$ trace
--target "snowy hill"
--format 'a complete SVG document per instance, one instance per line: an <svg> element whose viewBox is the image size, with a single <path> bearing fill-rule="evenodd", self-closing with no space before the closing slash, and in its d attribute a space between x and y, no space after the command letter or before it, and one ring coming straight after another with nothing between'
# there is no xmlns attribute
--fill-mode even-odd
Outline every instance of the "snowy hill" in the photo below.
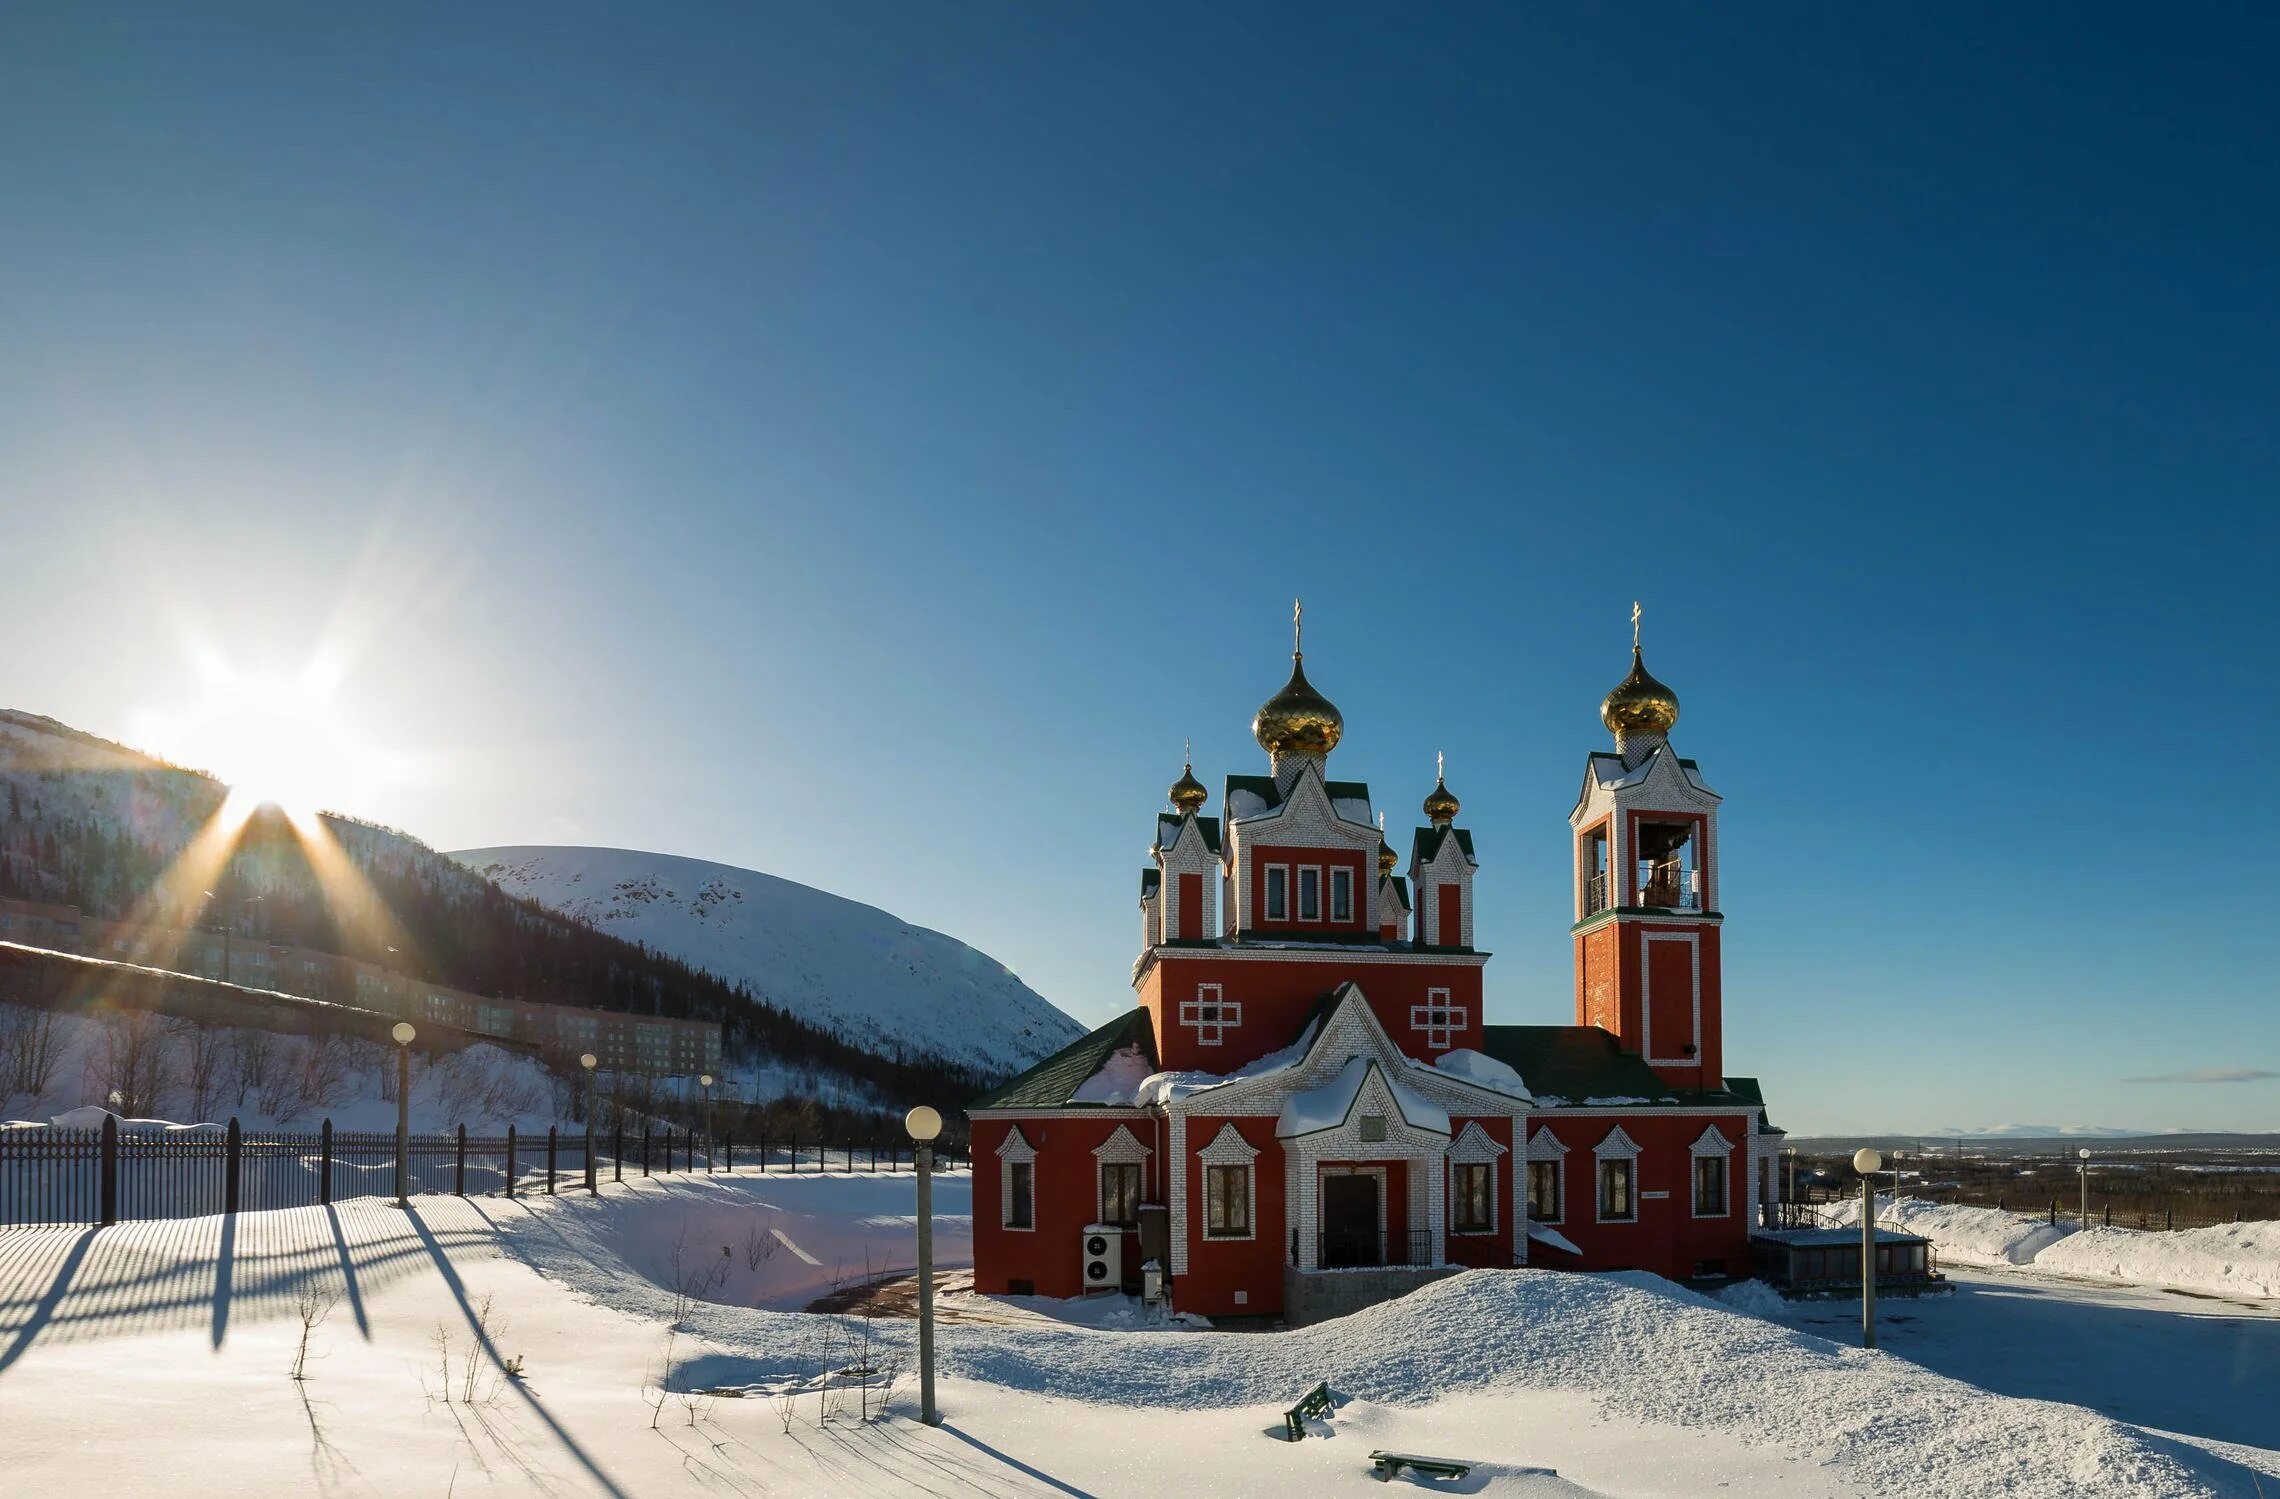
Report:
<svg viewBox="0 0 2280 1499"><path fill-rule="evenodd" d="M997 961L946 935L906 923L886 911L771 875L690 858L615 849L522 846L457 851L451 856L509 892L753 990L758 997L870 1051L933 1055L998 1076L1047 1056L1082 1035L1084 1028L1035 993Z"/></svg>

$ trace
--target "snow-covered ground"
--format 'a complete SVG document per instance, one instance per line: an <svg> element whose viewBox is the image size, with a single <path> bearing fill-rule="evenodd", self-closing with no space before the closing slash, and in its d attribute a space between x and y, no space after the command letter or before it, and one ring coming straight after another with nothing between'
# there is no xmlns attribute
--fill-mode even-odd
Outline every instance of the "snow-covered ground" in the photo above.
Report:
<svg viewBox="0 0 2280 1499"><path fill-rule="evenodd" d="M1085 1030L1024 984L1000 962L947 935L904 922L889 912L772 875L684 857L606 848L517 846L457 851L450 856L507 891L751 989L761 998L877 1052L899 1044L994 1073L1015 1071L1071 1043Z"/></svg>
<svg viewBox="0 0 2280 1499"><path fill-rule="evenodd" d="M826 1422L818 1370L852 1361L866 1323L779 1310L860 1256L908 1263L911 1179L805 1175L627 1182L599 1199L419 1199L409 1214L375 1202L215 1219L0 1234L0 1393L10 1489L47 1496L126 1494L1257 1494L1377 1493L1366 1456L1375 1447L1445 1454L1480 1464L1454 1491L1526 1495L2241 1495L2257 1492L2242 1457L2280 1469L2280 1452L2231 1454L2157 1435L2067 1403L2065 1348L2042 1400L1987 1392L1890 1353L1862 1353L1783 1324L1733 1312L1649 1277L1474 1271L1341 1321L1284 1333L1117 1329L1090 1304L1071 1320L980 1298L945 1298L941 1430L917 1425L907 1376L884 1423L862 1423L854 1389ZM1273 1439L1281 1408L1321 1378L1343 1397L1338 1414L1296 1447ZM305 1382L289 1378L306 1292L339 1297L314 1333ZM955 1176L939 1182L946 1259L957 1259L969 1187ZM912 1327L883 1319L868 1325L874 1367L910 1358ZM673 1284L750 1304L690 1303ZM777 1247L745 1262L753 1232ZM738 1398L659 1392L736 1388Z"/></svg>
<svg viewBox="0 0 2280 1499"><path fill-rule="evenodd" d="M2280 1298L2280 1222L2262 1221L2167 1232L2050 1223L2047 1218L1979 1207L1877 1198L1878 1222L1925 1236L1937 1246L1943 1263L1984 1267L2029 1265L2045 1273L2196 1290L2214 1295ZM1854 1224L1860 1220L1858 1202L1846 1201L1823 1208L1833 1223Z"/></svg>

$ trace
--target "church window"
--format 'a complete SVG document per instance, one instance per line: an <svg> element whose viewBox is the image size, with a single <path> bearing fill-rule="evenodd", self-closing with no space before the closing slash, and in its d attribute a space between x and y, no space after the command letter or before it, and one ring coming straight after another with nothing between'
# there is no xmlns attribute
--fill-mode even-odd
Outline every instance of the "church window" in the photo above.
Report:
<svg viewBox="0 0 2280 1499"><path fill-rule="evenodd" d="M1346 924L1353 922L1353 870L1338 866L1330 871L1331 919L1334 923Z"/></svg>
<svg viewBox="0 0 2280 1499"><path fill-rule="evenodd" d="M1320 904L1320 889L1321 871L1319 867L1306 866L1299 869L1298 898L1299 920L1303 922L1317 922L1321 919Z"/></svg>
<svg viewBox="0 0 2280 1499"><path fill-rule="evenodd" d="M1251 1168L1247 1165L1217 1165L1207 1167L1207 1210L1206 1237L1247 1238L1251 1236Z"/></svg>
<svg viewBox="0 0 2280 1499"><path fill-rule="evenodd" d="M1034 1164L1027 1161L1008 1162L1009 1188L1005 1227L1026 1229L1034 1227Z"/></svg>
<svg viewBox="0 0 2280 1499"><path fill-rule="evenodd" d="M1265 892L1266 906L1265 919L1272 921L1285 921L1289 919L1288 900L1288 882L1289 872L1287 866L1268 866L1265 872Z"/></svg>
<svg viewBox="0 0 2280 1499"><path fill-rule="evenodd" d="M1138 1163L1103 1162L1100 1166L1100 1213L1099 1222L1127 1227L1136 1225L1140 1194L1141 1168Z"/></svg>
<svg viewBox="0 0 2280 1499"><path fill-rule="evenodd" d="M1562 1220L1560 1171L1561 1163L1556 1160L1531 1160L1528 1164L1529 1218L1539 1223L1556 1224Z"/></svg>
<svg viewBox="0 0 2280 1499"><path fill-rule="evenodd" d="M1723 1217L1727 1213L1726 1197L1727 1175L1725 1156L1699 1155L1694 1158L1694 1214L1698 1217Z"/></svg>
<svg viewBox="0 0 2280 1499"><path fill-rule="evenodd" d="M1384 1115L1361 1115L1358 1122L1358 1138L1365 1143L1377 1143L1387 1140L1387 1121Z"/></svg>
<svg viewBox="0 0 2280 1499"><path fill-rule="evenodd" d="M1636 1221L1636 1206L1634 1192L1635 1162L1629 1158L1603 1159L1599 1163L1598 1219L1603 1222Z"/></svg>
<svg viewBox="0 0 2280 1499"><path fill-rule="evenodd" d="M1486 1163L1463 1163L1454 1166L1454 1228L1457 1233L1480 1234L1494 1232L1493 1189L1493 1165Z"/></svg>

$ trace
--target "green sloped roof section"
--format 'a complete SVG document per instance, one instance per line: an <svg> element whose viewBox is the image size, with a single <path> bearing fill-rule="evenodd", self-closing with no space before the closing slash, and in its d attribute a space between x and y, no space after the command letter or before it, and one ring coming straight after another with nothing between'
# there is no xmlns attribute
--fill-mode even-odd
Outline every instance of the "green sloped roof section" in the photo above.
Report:
<svg viewBox="0 0 2280 1499"><path fill-rule="evenodd" d="M1153 1070L1156 1065L1152 1031L1145 1008L1136 1007L966 1105L969 1111L980 1109L1034 1108L1041 1109L1104 1107L1101 1104L1070 1104L1071 1095L1105 1065L1110 1056L1127 1045L1138 1045Z"/></svg>
<svg viewBox="0 0 2280 1499"><path fill-rule="evenodd" d="M1762 1088L1758 1079L1754 1077L1728 1077L1723 1080L1726 1093L1741 1101L1756 1106L1758 1110L1758 1122L1760 1130L1773 1130L1765 1106Z"/></svg>
<svg viewBox="0 0 2280 1499"><path fill-rule="evenodd" d="M1590 1099L1643 1099L1653 1103L1675 1104L1684 1101L1636 1054L1624 1052L1611 1034L1592 1026L1492 1025L1484 1027L1483 1051L1514 1068L1540 1101L1552 1096L1579 1105Z"/></svg>

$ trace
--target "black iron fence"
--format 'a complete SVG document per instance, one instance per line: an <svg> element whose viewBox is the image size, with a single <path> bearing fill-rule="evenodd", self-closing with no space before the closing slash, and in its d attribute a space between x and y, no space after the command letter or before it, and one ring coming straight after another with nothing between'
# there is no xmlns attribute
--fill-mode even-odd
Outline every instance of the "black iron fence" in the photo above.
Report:
<svg viewBox="0 0 2280 1499"><path fill-rule="evenodd" d="M1435 1264L1430 1230L1382 1233L1373 1227L1349 1230L1329 1229L1319 1230L1316 1265L1321 1269L1427 1266ZM1292 1245L1295 1264L1296 1244Z"/></svg>
<svg viewBox="0 0 2280 1499"><path fill-rule="evenodd" d="M579 1129L477 1136L466 1131L412 1133L400 1165L394 1132L336 1131L328 1119L313 1134L242 1130L238 1122L148 1130L107 1117L98 1130L37 1126L0 1129L0 1227L113 1223L320 1205L357 1198L439 1194L513 1197L597 1188L601 1182L670 1174L899 1172L914 1169L908 1140L826 1141L746 1139L661 1127L588 1133ZM966 1163L937 1145L936 1166L950 1168Z"/></svg>

